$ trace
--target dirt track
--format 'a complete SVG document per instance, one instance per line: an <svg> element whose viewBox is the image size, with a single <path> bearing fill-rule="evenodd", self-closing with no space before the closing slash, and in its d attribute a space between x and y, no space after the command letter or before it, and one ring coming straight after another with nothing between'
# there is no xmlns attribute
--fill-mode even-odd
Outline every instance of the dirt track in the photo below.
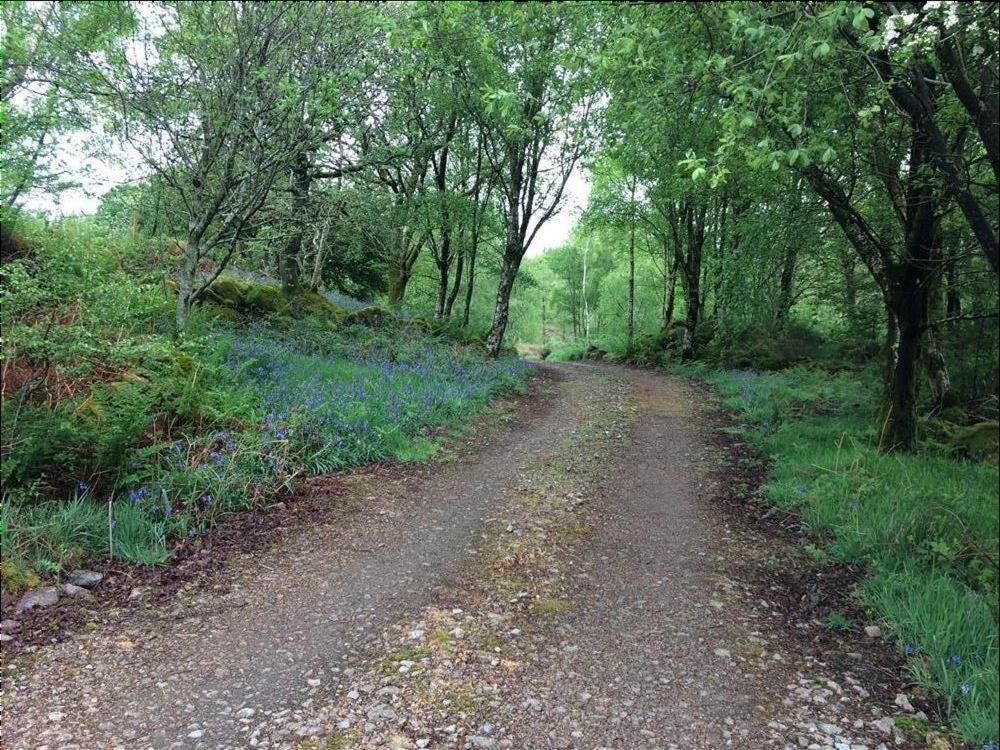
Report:
<svg viewBox="0 0 1000 750"><path fill-rule="evenodd" d="M320 524L295 527L268 548L227 562L218 588L183 587L167 602L133 609L63 643L22 655L5 668L3 748L463 747L604 748L824 747L853 750L898 745L883 718L892 713L893 679L858 665L847 670L826 652L809 653L816 622L797 622L761 593L753 571L784 554L782 543L729 520L717 504L719 460L700 409L704 391L660 375L602 365L545 365L544 392L513 425L495 427L471 454L387 481L360 472L338 502L351 509Z"/></svg>

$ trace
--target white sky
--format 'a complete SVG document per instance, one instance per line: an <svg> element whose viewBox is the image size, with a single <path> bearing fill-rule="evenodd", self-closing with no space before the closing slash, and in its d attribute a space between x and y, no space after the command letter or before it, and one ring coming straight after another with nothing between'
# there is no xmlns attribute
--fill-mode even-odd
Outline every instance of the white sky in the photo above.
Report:
<svg viewBox="0 0 1000 750"><path fill-rule="evenodd" d="M564 244L567 240L574 224L586 206L591 189L591 185L584 170L578 164L567 182L561 206L549 221L541 227L526 255L530 257L538 256L547 250Z"/></svg>

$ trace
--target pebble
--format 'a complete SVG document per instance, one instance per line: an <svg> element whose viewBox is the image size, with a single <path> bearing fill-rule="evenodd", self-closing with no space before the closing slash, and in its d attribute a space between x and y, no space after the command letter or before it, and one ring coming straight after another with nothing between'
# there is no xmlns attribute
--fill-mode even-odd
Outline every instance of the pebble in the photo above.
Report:
<svg viewBox="0 0 1000 750"><path fill-rule="evenodd" d="M898 693L895 698L894 703L908 713L913 713L915 710L911 703L906 695L902 693Z"/></svg>
<svg viewBox="0 0 1000 750"><path fill-rule="evenodd" d="M869 625L864 627L864 631L867 636L871 638L877 638L881 636L881 630L879 626L875 625Z"/></svg>
<svg viewBox="0 0 1000 750"><path fill-rule="evenodd" d="M469 737L468 741L471 747L476 748L480 748L488 750L496 747L496 741L489 737L478 735L474 735Z"/></svg>

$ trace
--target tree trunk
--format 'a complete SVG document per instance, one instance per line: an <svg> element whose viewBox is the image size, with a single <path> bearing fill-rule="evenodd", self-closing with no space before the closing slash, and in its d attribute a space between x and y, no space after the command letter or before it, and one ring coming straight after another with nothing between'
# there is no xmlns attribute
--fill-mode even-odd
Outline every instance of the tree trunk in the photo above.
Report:
<svg viewBox="0 0 1000 750"><path fill-rule="evenodd" d="M677 262L674 258L669 264L669 272L665 279L665 296L661 326L663 329L667 329L671 324L673 317L675 305L675 301ZM665 258L665 264L667 263Z"/></svg>
<svg viewBox="0 0 1000 750"><path fill-rule="evenodd" d="M475 275L476 253L476 244L475 239L469 249L469 259L468 274L464 304L463 319L462 327L467 327L469 324L471 303L473 298Z"/></svg>
<svg viewBox="0 0 1000 750"><path fill-rule="evenodd" d="M627 313L627 347L630 352L633 344L635 329L635 226L636 222L634 214L635 206L634 207L636 184L636 178L633 177L632 181L630 199L630 218L628 256L629 267Z"/></svg>
<svg viewBox="0 0 1000 750"><path fill-rule="evenodd" d="M287 295L294 294L300 286L300 257L305 233L304 228L309 209L309 196L311 184L308 153L299 153L290 176L290 184L292 213L290 225L291 234L279 259L279 273L282 285L282 291Z"/></svg>
<svg viewBox="0 0 1000 750"><path fill-rule="evenodd" d="M497 357L500 352L505 331L508 324L510 295L512 290L519 264L517 259L520 248L508 248L501 265L495 309L492 326L487 338L487 349L491 357Z"/></svg>
<svg viewBox="0 0 1000 750"><path fill-rule="evenodd" d="M448 296L445 304L444 317L450 318L452 313L454 303L458 296L463 276L464 266L464 252L459 252L456 259L454 280L451 291Z"/></svg>
<svg viewBox="0 0 1000 750"><path fill-rule="evenodd" d="M183 260L179 273L178 284L178 297L175 322L178 331L184 330L187 324L194 293L194 287L199 257L199 238L189 235L185 244Z"/></svg>
<svg viewBox="0 0 1000 750"><path fill-rule="evenodd" d="M437 320L445 317L445 308L447 303L449 274L449 265L437 260L438 276L437 292L434 316Z"/></svg>
<svg viewBox="0 0 1000 750"><path fill-rule="evenodd" d="M682 359L689 359L695 357L696 348L694 339L700 319L700 274L696 272L693 274L685 273L685 308L686 312L685 323L682 340Z"/></svg>
<svg viewBox="0 0 1000 750"><path fill-rule="evenodd" d="M402 271L397 270L391 274L388 292L388 304L391 306L397 306L403 301L405 294L406 288L410 279L410 274Z"/></svg>
<svg viewBox="0 0 1000 750"><path fill-rule="evenodd" d="M793 304L793 286L795 269L797 260L798 248L797 244L793 243L787 248L784 256L779 288L778 305L776 312L776 316L779 323L784 323Z"/></svg>
<svg viewBox="0 0 1000 750"><path fill-rule="evenodd" d="M879 446L888 451L896 448L911 449L917 442L917 367L922 349L923 337L922 326L925 318L926 295L917 294L913 298L898 292L887 296L890 317L887 340L888 360L885 403L882 416Z"/></svg>

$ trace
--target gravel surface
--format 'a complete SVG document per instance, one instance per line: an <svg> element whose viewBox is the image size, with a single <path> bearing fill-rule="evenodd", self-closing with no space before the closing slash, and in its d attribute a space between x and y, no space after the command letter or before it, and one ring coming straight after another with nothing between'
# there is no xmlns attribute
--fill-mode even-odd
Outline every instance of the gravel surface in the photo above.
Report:
<svg viewBox="0 0 1000 750"><path fill-rule="evenodd" d="M705 435L701 391L661 375L600 365L544 365L548 395L515 425L498 428L470 454L387 482L382 474L357 473L343 501L354 509L336 522L293 529L268 549L226 562L223 586L182 588L168 603L157 600L58 644L22 654L4 667L3 748L543 748L600 749L762 747L858 750L910 746L893 715L916 713L887 702L866 675L834 666L801 647L801 623L790 622L744 573L762 560L768 541L730 521L712 501L719 489L718 454Z"/></svg>

